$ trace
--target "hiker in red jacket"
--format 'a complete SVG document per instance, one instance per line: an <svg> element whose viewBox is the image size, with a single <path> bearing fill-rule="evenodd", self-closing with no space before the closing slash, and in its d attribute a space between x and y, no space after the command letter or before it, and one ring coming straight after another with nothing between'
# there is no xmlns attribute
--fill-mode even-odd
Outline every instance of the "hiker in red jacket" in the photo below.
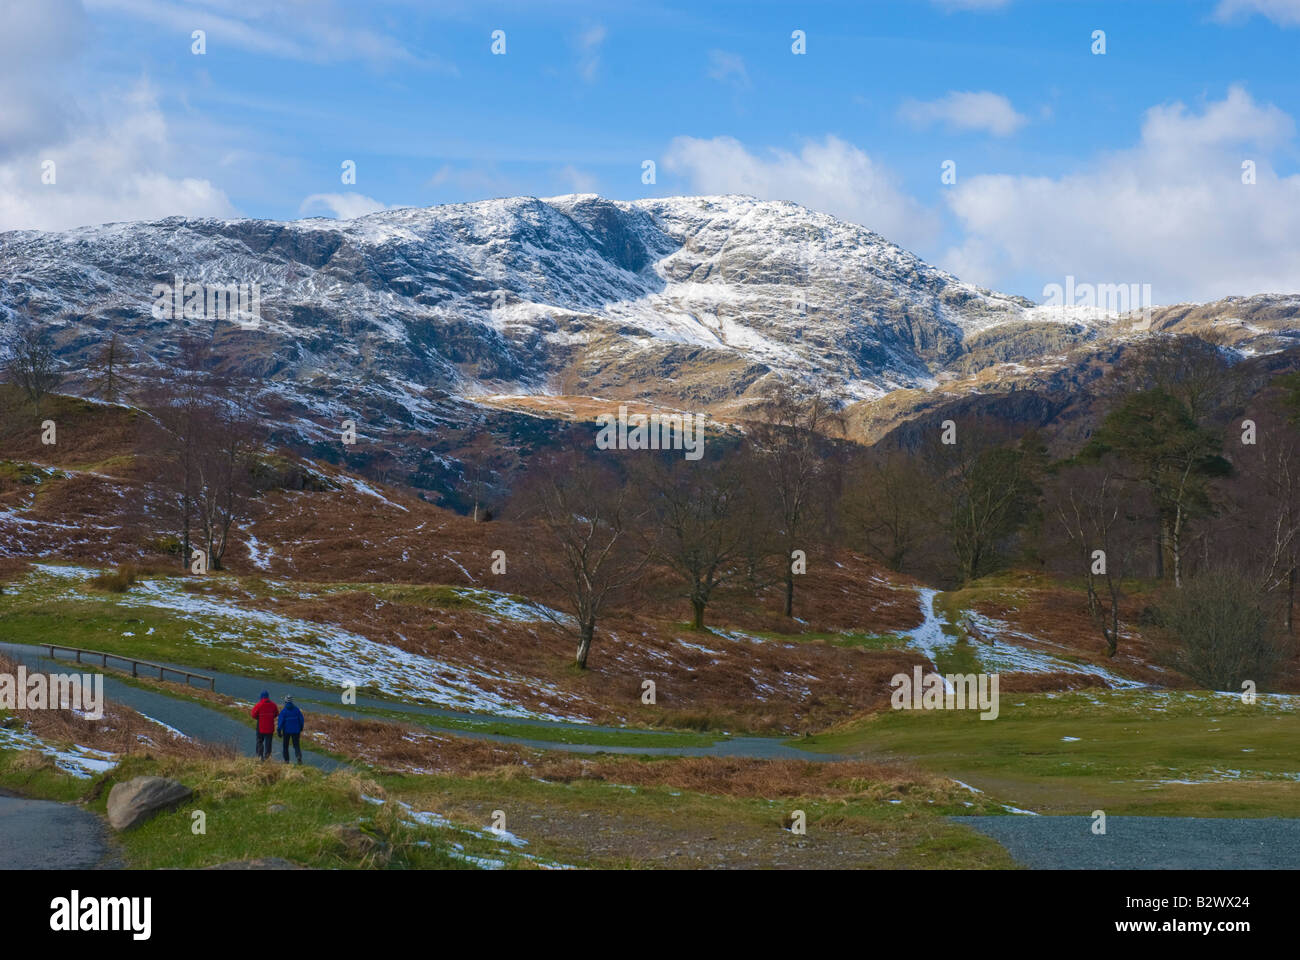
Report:
<svg viewBox="0 0 1300 960"><path fill-rule="evenodd" d="M262 691L259 701L250 711L250 715L257 720L257 741L256 752L259 759L264 761L270 758L276 725L276 719L280 709L270 700L268 691Z"/></svg>

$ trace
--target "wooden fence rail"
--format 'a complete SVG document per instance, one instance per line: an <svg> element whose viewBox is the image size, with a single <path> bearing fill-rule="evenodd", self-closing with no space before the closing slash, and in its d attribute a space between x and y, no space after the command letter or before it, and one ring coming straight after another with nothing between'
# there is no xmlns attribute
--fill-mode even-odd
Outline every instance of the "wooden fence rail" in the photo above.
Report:
<svg viewBox="0 0 1300 960"><path fill-rule="evenodd" d="M75 653L77 664L82 663L82 654L100 658L102 666L107 668L109 658L130 663L132 667L132 677L139 677L139 667L144 666L152 670L156 669L160 680L164 679L164 672L170 672L185 676L187 686L192 678L208 683L211 690L215 691L215 678L151 662L115 654L49 643L41 645L50 651L50 657L54 660L56 649Z"/></svg>

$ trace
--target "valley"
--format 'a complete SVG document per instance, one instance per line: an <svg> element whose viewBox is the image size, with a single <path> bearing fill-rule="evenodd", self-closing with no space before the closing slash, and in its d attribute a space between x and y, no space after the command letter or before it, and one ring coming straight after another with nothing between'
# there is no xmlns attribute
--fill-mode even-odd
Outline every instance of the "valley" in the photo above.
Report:
<svg viewBox="0 0 1300 960"><path fill-rule="evenodd" d="M60 372L39 399L0 383L0 658L53 672L72 663L40 649L51 643L168 665L212 677L213 690L102 667L111 708L104 722L66 711L7 711L0 723L0 788L101 813L112 784L149 774L190 784L192 801L112 841L121 866L191 868L244 860L346 868L1013 868L1030 865L991 818L1086 818L1101 810L1156 838L1145 817L1269 820L1294 816L1300 773L1295 744L1300 678L1285 577L1299 541L1286 385L1300 366L1296 297L1268 296L1151 309L1149 317L1037 305L964 284L867 230L792 205L721 196L619 204L586 195L383 212L343 223L191 220L0 237L8 316L41 314ZM1281 645L1246 697L1236 680L1211 690L1172 623L1184 604L1170 576L1210 577L1217 557L1253 570L1262 536L1274 537L1266 593ZM261 321L149 314L157 277L220 275L262 284ZM262 689L296 698L308 716L304 767L254 764L247 714ZM898 679L930 672L996 684L996 710L890 709ZM1167 460L1143 467L1143 450L1171 436L1193 445L1192 482L1169 492ZM176 842L198 809L226 826L192 842ZM1231 447L1243 418L1260 424L1262 452ZM1142 839L1110 866L1143 866L1156 840ZM1077 559L1100 542L1114 569ZM1250 496L1263 506L1247 521L1233 507ZM664 432L634 444L635 422ZM1178 509L1180 538L1159 524Z"/></svg>

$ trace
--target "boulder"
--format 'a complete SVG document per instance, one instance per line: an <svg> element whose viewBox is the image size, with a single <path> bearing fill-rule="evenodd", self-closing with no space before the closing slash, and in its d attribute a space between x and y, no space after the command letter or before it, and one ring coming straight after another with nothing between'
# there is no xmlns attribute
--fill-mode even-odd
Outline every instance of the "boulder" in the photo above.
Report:
<svg viewBox="0 0 1300 960"><path fill-rule="evenodd" d="M108 795L107 812L110 825L116 830L123 831L139 825L160 811L173 808L191 796L193 792L181 783L167 778L148 776L142 776L114 786Z"/></svg>

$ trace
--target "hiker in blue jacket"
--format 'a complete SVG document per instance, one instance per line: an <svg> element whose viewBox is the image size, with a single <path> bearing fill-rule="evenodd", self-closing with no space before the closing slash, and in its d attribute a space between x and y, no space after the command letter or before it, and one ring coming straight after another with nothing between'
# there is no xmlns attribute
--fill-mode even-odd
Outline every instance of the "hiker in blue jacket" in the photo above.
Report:
<svg viewBox="0 0 1300 960"><path fill-rule="evenodd" d="M300 735L304 727L304 715L294 702L293 698L287 696L283 707L278 716L277 727L283 743L283 759L285 763L289 763L289 749L291 740L295 751L297 764L302 765L302 753L300 745Z"/></svg>

